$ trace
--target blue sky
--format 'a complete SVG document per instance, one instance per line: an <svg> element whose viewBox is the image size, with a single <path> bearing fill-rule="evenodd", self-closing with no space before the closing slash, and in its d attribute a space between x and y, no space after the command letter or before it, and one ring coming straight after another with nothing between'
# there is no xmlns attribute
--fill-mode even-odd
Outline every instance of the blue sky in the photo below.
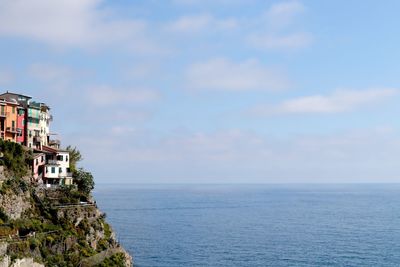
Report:
<svg viewBox="0 0 400 267"><path fill-rule="evenodd" d="M31 95L50 104L55 117L52 128L65 145L72 144L79 147L85 158L82 165L94 173L98 182L161 183L213 183L244 182L248 183L329 182L397 182L399 175L400 128L398 123L400 70L398 1L325 1L197 0L147 0L125 1L78 0L58 1L49 0L13 1L0 1L0 88Z"/></svg>

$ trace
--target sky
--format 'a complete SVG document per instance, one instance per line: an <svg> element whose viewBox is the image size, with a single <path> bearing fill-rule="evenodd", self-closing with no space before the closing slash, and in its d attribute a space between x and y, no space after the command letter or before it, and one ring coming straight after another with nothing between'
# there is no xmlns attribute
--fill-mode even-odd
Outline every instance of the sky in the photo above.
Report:
<svg viewBox="0 0 400 267"><path fill-rule="evenodd" d="M97 183L318 183L400 182L400 163L400 89L399 16L400 2L393 0L324 1L314 0L97 0L0 0L0 89L27 94L51 106L54 119L51 130L66 145L76 145L85 157L80 166L94 173Z"/></svg>

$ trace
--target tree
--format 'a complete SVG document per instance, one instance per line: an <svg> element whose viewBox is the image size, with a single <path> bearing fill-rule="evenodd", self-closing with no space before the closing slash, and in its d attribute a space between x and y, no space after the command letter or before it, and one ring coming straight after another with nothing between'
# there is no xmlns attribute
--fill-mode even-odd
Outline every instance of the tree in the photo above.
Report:
<svg viewBox="0 0 400 267"><path fill-rule="evenodd" d="M77 163L82 160L83 160L83 158L80 152L76 147L72 147L70 144L66 149L69 153L70 161L70 169L72 173L74 173L78 171L77 167Z"/></svg>
<svg viewBox="0 0 400 267"><path fill-rule="evenodd" d="M77 170L74 172L75 176L74 178L78 187L78 190L87 195L91 194L90 193L94 188L94 180L93 175L89 172L85 171L85 170L81 168Z"/></svg>

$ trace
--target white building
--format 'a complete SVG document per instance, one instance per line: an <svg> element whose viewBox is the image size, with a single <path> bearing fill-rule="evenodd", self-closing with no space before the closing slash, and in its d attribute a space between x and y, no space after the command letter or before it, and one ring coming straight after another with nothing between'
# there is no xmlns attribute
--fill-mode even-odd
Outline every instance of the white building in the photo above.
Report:
<svg viewBox="0 0 400 267"><path fill-rule="evenodd" d="M42 150L46 155L46 161L44 173L44 183L50 186L53 185L72 185L73 183L72 173L70 171L70 163L69 152L65 150L61 150L52 148L51 147L43 146Z"/></svg>
<svg viewBox="0 0 400 267"><path fill-rule="evenodd" d="M52 119L52 117L50 113L50 109L46 104L42 103L40 105L40 118L39 123L40 133L39 133L41 145L44 146L48 146L50 131L50 122Z"/></svg>
<svg viewBox="0 0 400 267"><path fill-rule="evenodd" d="M46 104L42 103L34 102L30 102L28 108L28 123L27 146L30 148L41 149L43 146L47 146L49 141L50 127L50 121L52 120L52 116L50 114L50 108Z"/></svg>

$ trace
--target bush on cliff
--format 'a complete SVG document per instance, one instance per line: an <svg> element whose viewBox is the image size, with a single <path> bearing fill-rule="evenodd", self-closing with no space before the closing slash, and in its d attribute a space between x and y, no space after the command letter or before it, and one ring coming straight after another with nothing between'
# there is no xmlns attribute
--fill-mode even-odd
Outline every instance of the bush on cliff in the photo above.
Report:
<svg viewBox="0 0 400 267"><path fill-rule="evenodd" d="M28 174L29 167L29 163L32 156L30 152L24 150L23 146L14 142L6 141L0 139L0 151L2 155L0 162L0 164L6 167L8 171L17 177L22 177Z"/></svg>
<svg viewBox="0 0 400 267"><path fill-rule="evenodd" d="M81 168L82 169L77 170L74 175L74 179L78 187L78 190L88 196L94 188L94 180L93 175L89 172L88 172Z"/></svg>
<svg viewBox="0 0 400 267"><path fill-rule="evenodd" d="M83 158L80 152L77 148L78 147L73 147L70 145L68 145L66 149L69 153L70 159L70 169L72 173L74 173L78 171L77 164L79 162L82 160L83 160Z"/></svg>

